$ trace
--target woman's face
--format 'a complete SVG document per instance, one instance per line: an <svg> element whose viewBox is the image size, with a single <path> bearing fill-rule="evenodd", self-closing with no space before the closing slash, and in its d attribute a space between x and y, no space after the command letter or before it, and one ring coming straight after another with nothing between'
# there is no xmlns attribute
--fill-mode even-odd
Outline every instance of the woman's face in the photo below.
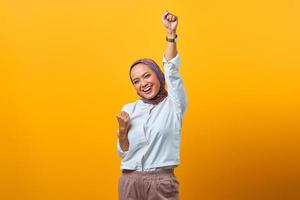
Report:
<svg viewBox="0 0 300 200"><path fill-rule="evenodd" d="M155 97L158 93L160 88L160 83L158 78L154 71L148 66L142 63L139 63L132 68L130 74L132 82L136 90L139 95L140 96L147 99L151 99Z"/></svg>

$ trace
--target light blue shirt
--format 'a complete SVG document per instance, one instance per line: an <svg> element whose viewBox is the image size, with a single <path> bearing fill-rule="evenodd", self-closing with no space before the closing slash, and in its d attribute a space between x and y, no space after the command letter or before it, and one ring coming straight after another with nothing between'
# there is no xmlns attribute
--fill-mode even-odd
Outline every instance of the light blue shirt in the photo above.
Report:
<svg viewBox="0 0 300 200"><path fill-rule="evenodd" d="M121 164L121 169L128 169L140 171L150 171L162 167L166 168L175 167L180 164L180 150L181 138L182 120L186 110L187 104L187 97L183 82L179 74L180 58L178 54L168 62L163 54L163 63L164 73L168 91L168 96L162 101L156 105L144 103L141 99L131 103L125 104L121 110L125 111L129 114L131 126L128 132L129 148L125 153L120 147L119 138L117 142L117 150L119 155L122 159Z"/></svg>

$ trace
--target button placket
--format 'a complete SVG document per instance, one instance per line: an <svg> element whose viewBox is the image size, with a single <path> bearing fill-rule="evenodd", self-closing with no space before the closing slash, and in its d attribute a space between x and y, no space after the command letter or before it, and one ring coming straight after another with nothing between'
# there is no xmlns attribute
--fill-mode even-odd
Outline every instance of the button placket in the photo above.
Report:
<svg viewBox="0 0 300 200"><path fill-rule="evenodd" d="M148 124L150 117L151 112L153 108L153 105L149 105L145 110L145 115L143 120L142 123L144 136L148 145L150 143L149 139L150 140L148 128L149 127ZM144 158L145 160L144 155L141 160L141 166L143 172L144 170Z"/></svg>
<svg viewBox="0 0 300 200"><path fill-rule="evenodd" d="M144 130L145 136L149 144L149 136L148 127L149 127L148 125L151 114L151 112L154 107L154 105L150 105L146 112L147 114L145 118L144 125Z"/></svg>

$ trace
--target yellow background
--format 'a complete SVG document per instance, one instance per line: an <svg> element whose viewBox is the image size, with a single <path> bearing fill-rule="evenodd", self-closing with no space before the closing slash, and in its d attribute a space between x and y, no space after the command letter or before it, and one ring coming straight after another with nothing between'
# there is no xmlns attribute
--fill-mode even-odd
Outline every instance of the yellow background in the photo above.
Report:
<svg viewBox="0 0 300 200"><path fill-rule="evenodd" d="M19 200L112 200L117 199L117 186L120 160L116 152L117 126L116 115L123 104L134 101L138 98L130 82L128 75L129 65L138 58L149 57L161 64L162 54L165 47L165 32L160 18L165 8L179 16L178 47L182 60L181 71L189 98L188 110L183 124L181 155L181 166L175 171L180 183L180 197L184 200L289 200L300 199L300 124L300 2L296 0L262 0L242 1L234 0L190 1L140 1L136 0L122 1L72 1L60 0L44 1L30 0L26 1L2 0L0 4L0 96L0 159L0 198L4 200L14 199Z"/></svg>

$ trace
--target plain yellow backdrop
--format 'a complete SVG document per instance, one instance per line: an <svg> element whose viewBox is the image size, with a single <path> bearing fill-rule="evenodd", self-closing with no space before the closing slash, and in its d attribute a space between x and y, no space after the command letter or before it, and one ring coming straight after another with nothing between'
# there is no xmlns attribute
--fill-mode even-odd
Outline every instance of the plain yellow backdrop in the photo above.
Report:
<svg viewBox="0 0 300 200"><path fill-rule="evenodd" d="M161 22L161 14L167 9L179 17L178 48L182 61L180 72L183 78L189 98L188 108L183 124L180 167L175 170L180 183L180 197L184 200L289 200L300 199L300 124L300 3L296 0L265 0L239 1L235 0L187 1L139 1L135 0L123 1L77 1L59 0L45 1L29 0L25 1L5 0L0 2L0 106L0 159L0 199L7 200L116 200L120 161L116 151L117 129L116 114L124 104L138 99L128 77L128 68L133 61L142 57L154 58L160 65L165 44L165 31Z"/></svg>

